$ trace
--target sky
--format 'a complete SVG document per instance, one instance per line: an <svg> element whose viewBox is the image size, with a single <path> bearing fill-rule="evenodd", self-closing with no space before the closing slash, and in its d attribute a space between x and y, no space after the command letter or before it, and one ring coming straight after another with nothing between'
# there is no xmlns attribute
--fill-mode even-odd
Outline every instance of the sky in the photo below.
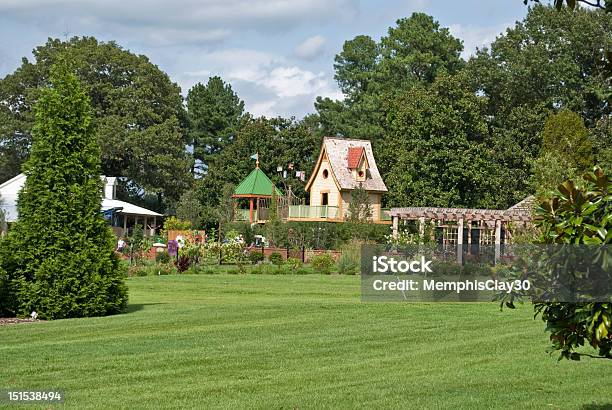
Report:
<svg viewBox="0 0 612 410"><path fill-rule="evenodd" d="M0 78L14 71L25 57L32 59L31 51L50 37L94 36L103 41L113 40L123 47L137 54L144 54L180 85L183 95L197 82L205 83L210 76L218 75L231 84L250 112L255 115L293 117L300 118L313 111L316 96L343 98L333 78L333 60L345 41L365 33L378 41L397 20L418 11L428 13L464 42L463 56L467 58L479 47L487 46L499 34L526 15L528 9L521 0L215 0L0 0Z"/></svg>

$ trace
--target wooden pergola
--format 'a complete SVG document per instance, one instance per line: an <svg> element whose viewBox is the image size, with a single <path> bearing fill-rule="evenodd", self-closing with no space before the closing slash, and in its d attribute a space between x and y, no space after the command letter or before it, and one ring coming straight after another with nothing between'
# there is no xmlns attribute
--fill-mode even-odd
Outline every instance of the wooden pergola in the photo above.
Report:
<svg viewBox="0 0 612 410"><path fill-rule="evenodd" d="M485 237L478 232L478 245L495 245L496 258L498 259L502 243L508 243L511 239L511 232L509 228L510 223L515 227L528 225L532 220L532 210L534 198L530 196L507 210L456 208L417 207L393 208L386 212L392 217L392 227L393 237L397 239L400 221L417 221L419 228L419 233L423 236L427 221L435 227L443 229L442 244L446 246L456 246L460 249L464 244L464 239L468 239L466 245L471 245L475 235L471 234L473 230L485 231L490 234Z"/></svg>

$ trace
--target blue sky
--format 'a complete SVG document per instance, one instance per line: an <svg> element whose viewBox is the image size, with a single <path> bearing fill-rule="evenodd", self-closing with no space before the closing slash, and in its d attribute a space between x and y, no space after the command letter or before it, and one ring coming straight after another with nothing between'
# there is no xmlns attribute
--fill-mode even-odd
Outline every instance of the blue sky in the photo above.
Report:
<svg viewBox="0 0 612 410"><path fill-rule="evenodd" d="M430 14L464 42L466 58L477 48L489 44L497 35L526 15L527 9L521 0L381 0L173 0L0 0L0 78L19 66L22 57L31 57L31 50L49 37L92 35L101 40L111 40L136 53L146 55L180 85L184 95L195 82L205 82L210 75L219 75L229 82L245 102L247 110L257 115L302 117L306 113L314 111L313 102L317 95L341 98L333 77L333 58L345 41L359 34L367 34L378 40L396 20L419 10Z"/></svg>

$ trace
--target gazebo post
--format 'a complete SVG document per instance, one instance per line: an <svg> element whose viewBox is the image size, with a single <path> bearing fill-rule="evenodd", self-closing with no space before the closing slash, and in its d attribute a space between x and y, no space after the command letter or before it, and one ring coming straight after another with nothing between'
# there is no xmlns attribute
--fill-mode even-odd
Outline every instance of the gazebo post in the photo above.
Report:
<svg viewBox="0 0 612 410"><path fill-rule="evenodd" d="M252 225L253 221L253 213L254 199L252 197L250 198L249 207L250 222Z"/></svg>

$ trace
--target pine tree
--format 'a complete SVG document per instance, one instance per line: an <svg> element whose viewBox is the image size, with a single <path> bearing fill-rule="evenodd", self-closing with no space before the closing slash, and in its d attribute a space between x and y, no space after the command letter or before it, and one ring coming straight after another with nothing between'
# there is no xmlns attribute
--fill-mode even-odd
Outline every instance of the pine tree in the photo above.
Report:
<svg viewBox="0 0 612 410"><path fill-rule="evenodd" d="M127 291L117 257L114 253L114 238L101 213L101 194L102 190L100 152L92 125L92 117L89 99L81 87L77 78L63 62L58 62L51 70L50 86L44 89L35 107L35 122L32 150L24 168L27 179L17 201L19 218L9 235L8 242L11 252L1 261L12 280L17 298L16 314L25 315L35 310L41 318L56 319L60 318L107 315L120 312L127 304Z"/></svg>

